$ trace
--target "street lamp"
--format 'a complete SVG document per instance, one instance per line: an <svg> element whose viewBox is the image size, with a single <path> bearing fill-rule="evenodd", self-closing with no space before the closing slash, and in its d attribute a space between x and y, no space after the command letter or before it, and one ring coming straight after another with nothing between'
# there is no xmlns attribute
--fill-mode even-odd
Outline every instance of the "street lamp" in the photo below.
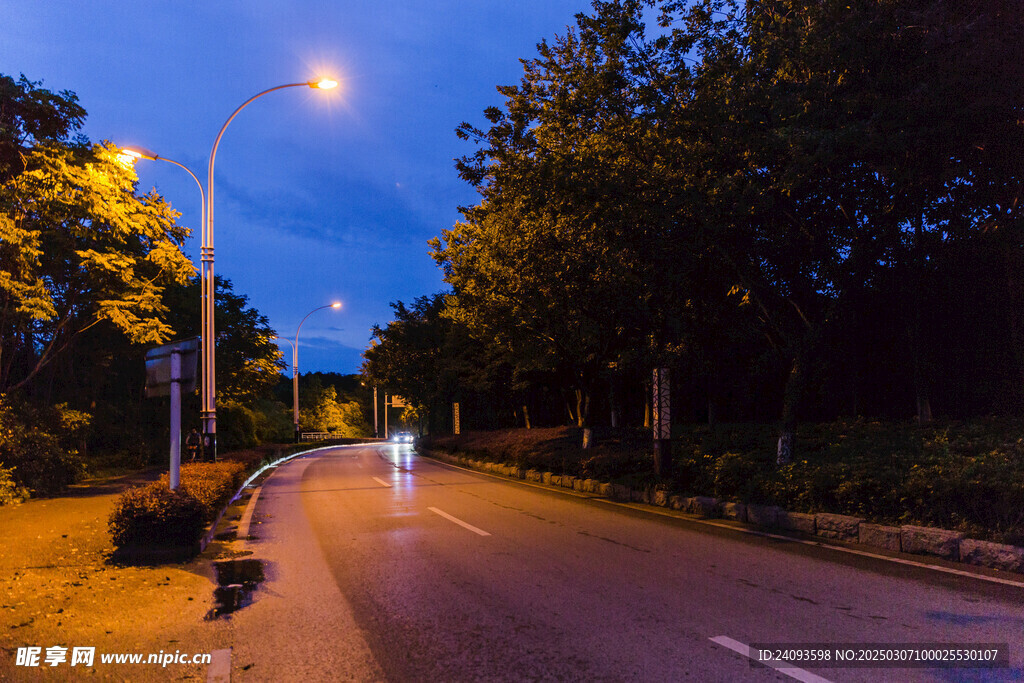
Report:
<svg viewBox="0 0 1024 683"><path fill-rule="evenodd" d="M328 90L337 87L337 81L324 78L320 80L281 85L261 92L247 100L232 113L221 128L212 147L208 164L206 218L201 249L201 282L203 311L201 315L202 337L202 397L201 416L203 424L204 440L210 444L215 457L216 449L216 410L214 296L214 167L217 150L224 132L238 113L253 101L269 93L286 88L304 86L316 89Z"/></svg>
<svg viewBox="0 0 1024 683"><path fill-rule="evenodd" d="M292 345L293 355L293 418L295 438L296 443L300 440L300 418L299 405L298 382L298 345L299 333L302 325L309 316L318 311L328 308L340 309L342 305L339 301L334 303L318 307L307 314L300 322L297 329L294 343L288 342Z"/></svg>

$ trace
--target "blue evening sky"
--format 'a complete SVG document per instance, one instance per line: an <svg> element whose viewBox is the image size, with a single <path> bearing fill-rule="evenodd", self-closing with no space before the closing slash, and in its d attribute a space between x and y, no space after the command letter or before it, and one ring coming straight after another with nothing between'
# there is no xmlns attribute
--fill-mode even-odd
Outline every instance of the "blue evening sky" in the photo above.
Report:
<svg viewBox="0 0 1024 683"><path fill-rule="evenodd" d="M249 105L228 128L217 152L215 188L215 273L230 279L281 335L293 338L299 321L314 308L341 299L344 309L318 311L301 327L300 370L357 372L373 324L391 320L390 302L435 293L445 286L425 242L459 220L457 206L475 204L476 192L457 177L453 160L476 149L453 134L462 120L483 125L483 109L503 102L495 86L518 83L522 70L519 58L534 58L538 41L564 34L577 12L590 10L589 0L399 0L371 2L298 0L133 1L93 0L4 0L0 5L0 72L17 77L20 73L52 90L73 90L88 113L85 132L92 140L142 146L190 167L204 183L210 147L229 114L249 97L274 86L333 74L343 85L330 93L297 87L271 93ZM195 231L186 248L198 266L200 214L199 190L183 170L165 162L139 161L140 191L155 187L182 215L181 222Z"/></svg>

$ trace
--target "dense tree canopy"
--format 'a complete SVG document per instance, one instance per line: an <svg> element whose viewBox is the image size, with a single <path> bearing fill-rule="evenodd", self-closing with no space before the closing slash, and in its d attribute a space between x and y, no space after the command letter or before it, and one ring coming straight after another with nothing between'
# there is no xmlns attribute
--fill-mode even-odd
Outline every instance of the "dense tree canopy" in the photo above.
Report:
<svg viewBox="0 0 1024 683"><path fill-rule="evenodd" d="M478 205L463 208L464 220L431 244L453 290L445 316L464 325L479 343L504 349L515 372L544 367L580 397L573 419L587 421L587 397L627 381L640 386L654 364L675 366L684 380L706 387L708 419L714 404L730 403L732 415L782 418L779 460L788 459L797 415L856 413L930 416L933 393L941 388L940 406L948 413L1014 409L1021 405L1024 277L1019 206L1024 175L1024 5L1007 0L985 3L921 0L780 0L744 3L725 0L598 0L566 35L540 45L518 85L498 88L506 103L486 111L487 127L462 124L457 133L479 146L457 166L481 196ZM938 373L942 362L969 356L972 362ZM992 312L983 322L966 311L971 307Z"/></svg>

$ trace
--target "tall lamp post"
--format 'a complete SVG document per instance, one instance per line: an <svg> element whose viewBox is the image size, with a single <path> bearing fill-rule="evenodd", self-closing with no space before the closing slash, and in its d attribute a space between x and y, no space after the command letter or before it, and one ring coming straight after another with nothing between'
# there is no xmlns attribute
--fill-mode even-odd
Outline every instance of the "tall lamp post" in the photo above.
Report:
<svg viewBox="0 0 1024 683"><path fill-rule="evenodd" d="M318 307L309 312L300 322L296 332L294 343L288 341L292 345L293 355L293 421L294 425L295 441L299 443L300 437L300 417L299 404L298 381L298 346L299 333L302 325L309 316L318 311L328 308L340 309L342 305L339 301L334 303Z"/></svg>
<svg viewBox="0 0 1024 683"><path fill-rule="evenodd" d="M266 94L286 88L304 86L317 89L332 89L338 85L337 80L326 79L281 85L263 91L248 99L233 112L222 126L212 147L208 165L207 188L208 193L206 221L201 248L202 328L202 399L201 414L205 443L212 449L215 460L216 448L216 406L214 296L215 292L214 269L214 169L217 150L223 134L236 115L249 104Z"/></svg>

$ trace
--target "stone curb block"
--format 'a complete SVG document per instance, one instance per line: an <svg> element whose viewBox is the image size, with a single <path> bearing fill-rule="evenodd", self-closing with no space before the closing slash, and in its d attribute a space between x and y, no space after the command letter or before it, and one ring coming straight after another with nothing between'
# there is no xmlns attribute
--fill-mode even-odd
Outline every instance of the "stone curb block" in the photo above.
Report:
<svg viewBox="0 0 1024 683"><path fill-rule="evenodd" d="M812 535L816 533L816 516L813 514L792 512L780 510L777 515L777 523L779 527L787 530L796 531Z"/></svg>
<svg viewBox="0 0 1024 683"><path fill-rule="evenodd" d="M900 526L901 532L901 544L903 552L930 555L955 561L959 559L959 545L963 537L963 533L938 529L908 525Z"/></svg>
<svg viewBox="0 0 1024 683"><path fill-rule="evenodd" d="M966 563L1014 572L1024 573L1024 548L1010 545L967 539L961 539L959 545L959 552L961 561Z"/></svg>
<svg viewBox="0 0 1024 683"><path fill-rule="evenodd" d="M629 501L631 497L631 490L626 486L619 484L611 484L612 498L618 501Z"/></svg>
<svg viewBox="0 0 1024 683"><path fill-rule="evenodd" d="M861 523L859 527L859 542L862 544L896 552L900 552L902 547L901 540L901 532L899 527L886 526L882 525L866 523Z"/></svg>
<svg viewBox="0 0 1024 683"><path fill-rule="evenodd" d="M838 540L848 540L857 541L859 537L859 526L864 520L860 518L844 515L824 513L815 514L816 533L821 537Z"/></svg>
<svg viewBox="0 0 1024 683"><path fill-rule="evenodd" d="M721 504L721 513L723 518L743 522L747 522L747 508L744 503L736 502L725 502Z"/></svg>
<svg viewBox="0 0 1024 683"><path fill-rule="evenodd" d="M717 517L720 511L718 500L714 498L697 496L686 499L686 504L685 511L692 514L696 514L705 517Z"/></svg>

